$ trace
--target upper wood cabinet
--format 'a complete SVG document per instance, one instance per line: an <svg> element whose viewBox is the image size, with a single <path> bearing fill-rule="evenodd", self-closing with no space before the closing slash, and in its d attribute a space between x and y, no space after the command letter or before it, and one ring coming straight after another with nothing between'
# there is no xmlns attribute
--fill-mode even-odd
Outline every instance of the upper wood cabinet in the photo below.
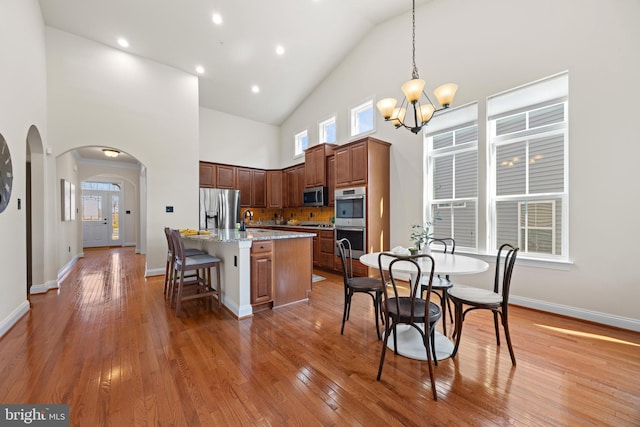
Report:
<svg viewBox="0 0 640 427"><path fill-rule="evenodd" d="M309 188L321 186L327 186L327 158L333 154L334 149L338 145L322 143L309 148L305 152L305 187Z"/></svg>
<svg viewBox="0 0 640 427"><path fill-rule="evenodd" d="M240 207L266 207L266 172L262 170L248 168L236 167L236 187L240 192Z"/></svg>
<svg viewBox="0 0 640 427"><path fill-rule="evenodd" d="M267 171L266 174L267 188L266 192L267 202L267 208L283 208L283 172L279 170L275 170L273 171Z"/></svg>
<svg viewBox="0 0 640 427"><path fill-rule="evenodd" d="M336 183L335 174L335 156L333 155L327 159L327 176L328 198L328 206L335 206L335 181Z"/></svg>
<svg viewBox="0 0 640 427"><path fill-rule="evenodd" d="M286 193L285 203L282 207L299 207L303 205L302 196L303 190L305 186L304 179L305 181L305 165L303 164L294 166L284 169L284 178Z"/></svg>
<svg viewBox="0 0 640 427"><path fill-rule="evenodd" d="M199 187L215 188L215 164L204 162L200 162L199 167Z"/></svg>
<svg viewBox="0 0 640 427"><path fill-rule="evenodd" d="M367 184L368 172L368 152L367 148L368 144L368 140L362 140L341 146L334 151L335 155L336 179L336 188L347 187Z"/></svg>
<svg viewBox="0 0 640 427"><path fill-rule="evenodd" d="M227 165L223 165L217 164L216 169L215 180L216 188L231 189L236 189L236 167Z"/></svg>

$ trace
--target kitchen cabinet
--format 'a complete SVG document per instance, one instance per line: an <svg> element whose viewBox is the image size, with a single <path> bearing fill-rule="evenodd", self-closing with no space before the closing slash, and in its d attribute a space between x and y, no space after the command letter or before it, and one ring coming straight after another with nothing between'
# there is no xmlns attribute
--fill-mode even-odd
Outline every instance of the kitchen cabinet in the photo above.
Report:
<svg viewBox="0 0 640 427"><path fill-rule="evenodd" d="M209 188L215 188L215 164L211 163L203 162L199 162L199 186Z"/></svg>
<svg viewBox="0 0 640 427"><path fill-rule="evenodd" d="M327 186L327 158L333 154L334 149L338 145L322 143L309 148L305 152L305 175L304 179L306 188L309 188L321 186Z"/></svg>
<svg viewBox="0 0 640 427"><path fill-rule="evenodd" d="M238 167L236 169L236 189L240 190L240 207L246 207L262 208L266 207L266 172L263 170Z"/></svg>
<svg viewBox="0 0 640 427"><path fill-rule="evenodd" d="M342 146L335 150L336 172L336 188L349 187L363 185L367 183L368 160L367 145L367 141L360 141Z"/></svg>
<svg viewBox="0 0 640 427"><path fill-rule="evenodd" d="M333 230L318 230L319 256L319 260L318 267L334 270L335 246L334 234Z"/></svg>
<svg viewBox="0 0 640 427"><path fill-rule="evenodd" d="M335 155L331 155L327 160L327 176L328 198L328 206L334 206L335 204Z"/></svg>
<svg viewBox="0 0 640 427"><path fill-rule="evenodd" d="M285 207L299 207L303 206L302 197L304 187L305 165L301 164L285 169L285 187L287 190L287 198Z"/></svg>
<svg viewBox="0 0 640 427"><path fill-rule="evenodd" d="M266 171L266 188L267 208L283 208L283 172L279 170L275 171Z"/></svg>
<svg viewBox="0 0 640 427"><path fill-rule="evenodd" d="M252 246L250 256L250 268L251 274L250 281L251 305L253 306L271 302L273 298L273 284L272 241L255 241Z"/></svg>
<svg viewBox="0 0 640 427"><path fill-rule="evenodd" d="M215 178L216 188L231 189L236 189L236 167L234 166L225 165L217 164Z"/></svg>

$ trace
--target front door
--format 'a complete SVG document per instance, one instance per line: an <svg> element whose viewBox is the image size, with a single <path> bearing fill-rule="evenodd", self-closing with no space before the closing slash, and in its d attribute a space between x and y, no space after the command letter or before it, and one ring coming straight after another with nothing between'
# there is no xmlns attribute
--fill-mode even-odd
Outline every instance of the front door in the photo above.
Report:
<svg viewBox="0 0 640 427"><path fill-rule="evenodd" d="M91 247L118 246L122 244L121 230L119 213L120 209L121 196L120 192L93 190L83 190L82 197L83 247L87 248Z"/></svg>

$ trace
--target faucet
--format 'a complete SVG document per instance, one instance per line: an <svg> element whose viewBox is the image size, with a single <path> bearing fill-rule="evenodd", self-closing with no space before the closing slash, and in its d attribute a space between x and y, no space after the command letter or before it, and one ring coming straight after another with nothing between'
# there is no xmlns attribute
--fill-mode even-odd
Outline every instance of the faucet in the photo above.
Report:
<svg viewBox="0 0 640 427"><path fill-rule="evenodd" d="M247 216L249 217L249 221L252 221L253 217L253 213L252 211L247 209L244 213L241 226L240 231L245 231L246 229L246 222Z"/></svg>

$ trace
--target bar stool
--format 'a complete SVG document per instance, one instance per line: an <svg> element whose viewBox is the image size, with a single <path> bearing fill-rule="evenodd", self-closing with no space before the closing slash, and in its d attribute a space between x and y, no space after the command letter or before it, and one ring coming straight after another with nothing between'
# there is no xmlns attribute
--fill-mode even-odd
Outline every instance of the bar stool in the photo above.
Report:
<svg viewBox="0 0 640 427"><path fill-rule="evenodd" d="M171 230L172 239L174 248L175 260L173 264L174 284L174 288L171 292L170 303L173 307L173 298L176 297L176 316L179 316L181 308L182 301L194 299L205 298L209 304L212 298L216 296L218 300L218 308L221 308L221 288L220 271L221 261L219 258L206 254L190 256L186 256L184 248L180 234L178 230ZM216 288L214 289L211 282L211 268L216 268ZM197 273L189 280L185 281L186 274L192 272Z"/></svg>
<svg viewBox="0 0 640 427"><path fill-rule="evenodd" d="M166 299L169 295L168 293L173 285L173 271L172 265L174 261L175 255L171 233L171 229L169 227L165 227L164 230L167 241L167 246L168 246L163 291ZM185 256L190 256L201 255L206 254L206 252L198 249L185 249Z"/></svg>

